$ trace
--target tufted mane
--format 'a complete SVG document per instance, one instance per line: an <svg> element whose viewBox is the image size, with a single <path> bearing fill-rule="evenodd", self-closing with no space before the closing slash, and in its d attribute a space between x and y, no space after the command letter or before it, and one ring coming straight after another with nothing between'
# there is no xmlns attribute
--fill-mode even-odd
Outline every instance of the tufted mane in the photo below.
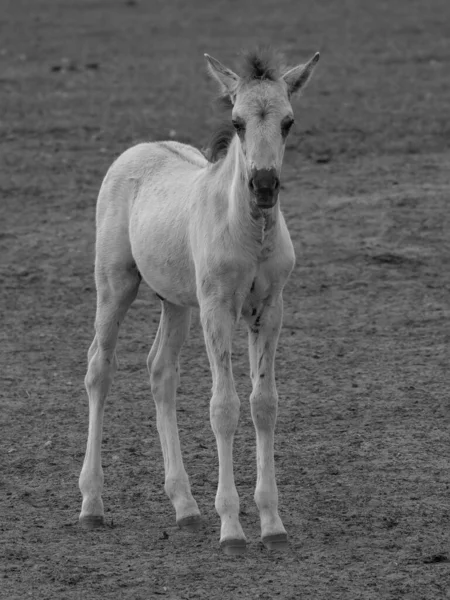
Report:
<svg viewBox="0 0 450 600"><path fill-rule="evenodd" d="M242 55L242 77L249 81L256 80L260 80L277 81L281 76L281 69L279 57L277 55L270 47L261 47L254 50L248 51Z"/></svg>

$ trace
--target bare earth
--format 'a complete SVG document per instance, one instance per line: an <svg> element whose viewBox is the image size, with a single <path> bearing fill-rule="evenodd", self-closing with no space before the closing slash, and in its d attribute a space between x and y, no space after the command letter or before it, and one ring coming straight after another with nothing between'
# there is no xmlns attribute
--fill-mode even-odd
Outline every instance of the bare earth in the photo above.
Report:
<svg viewBox="0 0 450 600"><path fill-rule="evenodd" d="M359 2L267 0L259 2L80 0L76 2L4 0L0 14L0 270L1 358L0 599L217 599L432 600L450 598L449 382L450 216L450 5L448 0ZM234 348L235 376L243 405L235 446L236 477L249 547L245 558L226 557L219 551L219 520L213 509L218 470L215 443L209 424L210 373L197 314L183 355L179 419L185 462L205 523L197 536L176 529L173 510L163 491L163 467L145 362L159 319L159 303L143 288L124 325L118 348L120 369L107 405L103 451L107 528L87 533L76 525L81 501L77 483L85 448L88 412L83 382L94 317L93 251L95 199L103 176L116 155L137 141L173 138L202 146L219 119L211 102L213 87L205 76L204 51L231 65L237 49L268 41L282 50L293 65L321 50L318 72L297 108L297 124L288 144L281 202L297 252L297 265L285 294L285 316L277 363L280 409L275 450L282 515L290 536L289 552L271 554L260 544L258 515L252 497L256 474L254 432L247 400L250 391L245 329L241 326Z"/></svg>

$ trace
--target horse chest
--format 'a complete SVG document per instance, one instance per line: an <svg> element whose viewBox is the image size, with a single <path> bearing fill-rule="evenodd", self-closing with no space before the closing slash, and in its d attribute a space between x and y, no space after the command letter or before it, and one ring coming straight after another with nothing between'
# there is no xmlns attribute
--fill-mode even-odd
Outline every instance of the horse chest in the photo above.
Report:
<svg viewBox="0 0 450 600"><path fill-rule="evenodd" d="M265 262L273 255L276 250L278 238L278 233L275 219L269 214L260 213L259 223L260 225L260 234L258 253L258 262L260 263Z"/></svg>
<svg viewBox="0 0 450 600"><path fill-rule="evenodd" d="M261 229L258 252L257 253L257 265L258 273L262 279L275 280L280 279L287 279L293 267L295 260L294 249L282 215L278 220L270 214L264 214L261 219Z"/></svg>
<svg viewBox="0 0 450 600"><path fill-rule="evenodd" d="M267 256L266 260L260 261L259 263L249 291L243 304L242 313L244 317L249 317L259 312L261 306L272 299L279 296L288 278L293 266L293 260L287 256L278 255L273 253Z"/></svg>

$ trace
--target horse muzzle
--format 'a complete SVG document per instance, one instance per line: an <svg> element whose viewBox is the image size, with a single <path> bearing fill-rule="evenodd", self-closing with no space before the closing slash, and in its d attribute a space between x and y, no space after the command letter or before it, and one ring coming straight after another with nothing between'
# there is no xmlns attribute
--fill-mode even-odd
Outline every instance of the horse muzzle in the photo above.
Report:
<svg viewBox="0 0 450 600"><path fill-rule="evenodd" d="M249 181L250 190L256 199L256 202L259 208L266 209L272 208L277 203L280 184L280 180L275 169L271 168L272 169L253 169Z"/></svg>

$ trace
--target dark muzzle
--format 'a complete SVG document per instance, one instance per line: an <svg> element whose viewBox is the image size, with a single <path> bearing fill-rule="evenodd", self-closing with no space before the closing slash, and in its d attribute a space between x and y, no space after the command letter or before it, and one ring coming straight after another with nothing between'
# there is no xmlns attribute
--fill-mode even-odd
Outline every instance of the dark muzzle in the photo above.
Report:
<svg viewBox="0 0 450 600"><path fill-rule="evenodd" d="M257 204L259 207L264 209L271 208L276 204L280 185L280 181L276 171L273 167L272 169L261 169L252 171L249 183L250 189L255 196Z"/></svg>

